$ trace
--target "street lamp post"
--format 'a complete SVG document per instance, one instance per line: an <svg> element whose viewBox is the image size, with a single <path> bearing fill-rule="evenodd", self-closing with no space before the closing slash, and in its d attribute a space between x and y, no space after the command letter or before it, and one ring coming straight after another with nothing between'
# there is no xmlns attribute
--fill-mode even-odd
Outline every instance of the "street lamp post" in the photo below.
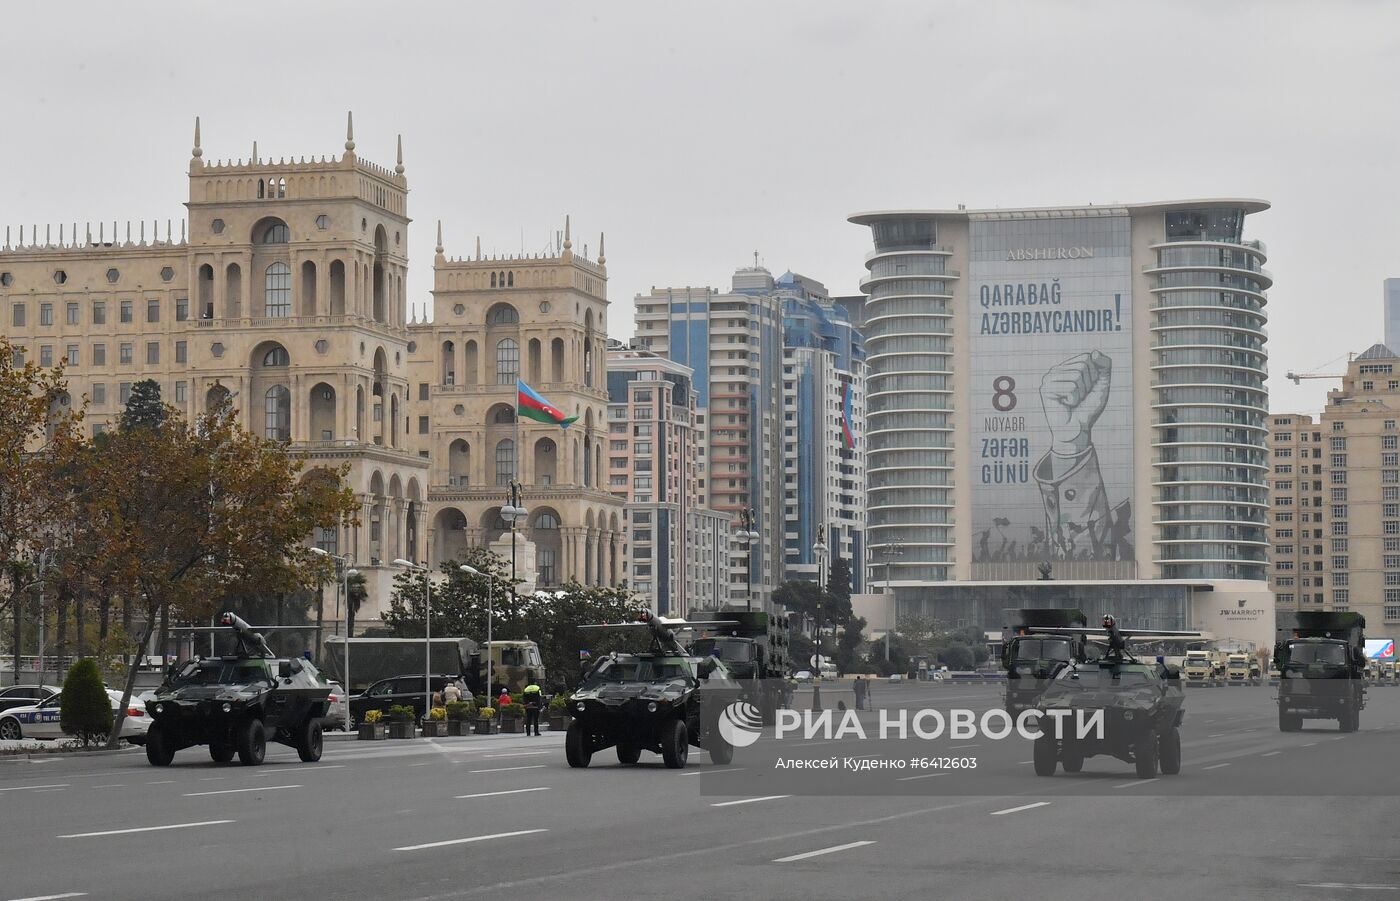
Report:
<svg viewBox="0 0 1400 901"><path fill-rule="evenodd" d="M822 707L820 689L821 680L823 619L822 614L822 598L824 590L826 556L829 550L825 542L825 525L819 525L817 529L817 540L812 549L817 558L819 575L817 593L816 649L814 671L814 692L812 706L812 711L820 711Z"/></svg>
<svg viewBox="0 0 1400 901"><path fill-rule="evenodd" d="M344 651L344 673L347 715L344 727L346 732L350 732L352 715L350 708L350 697L353 693L350 678L350 652L351 608L348 596L348 577L359 574L357 570L349 566L352 559L350 555L334 555L319 547L312 547L311 551L319 556L333 560L340 577L339 586L345 607L346 629Z"/></svg>
<svg viewBox="0 0 1400 901"><path fill-rule="evenodd" d="M740 521L740 530L736 535L737 539L746 546L746 579L747 583L746 602L746 612L752 612L753 576L752 558L755 543L759 541L761 536L754 529L754 514L752 508L742 511Z"/></svg>
<svg viewBox="0 0 1400 901"><path fill-rule="evenodd" d="M425 590L425 699L424 718L426 719L431 708L431 589L430 570L426 564L419 565L398 557L393 561L394 565L423 574Z"/></svg>
<svg viewBox="0 0 1400 901"><path fill-rule="evenodd" d="M890 558L903 556L902 539L896 539L893 544L884 546L882 554L885 558L885 575L884 594L890 594ZM890 653L891 635L895 626L893 611L887 607L885 651L884 659L887 664L890 660ZM887 603L892 599L886 598Z"/></svg>
<svg viewBox="0 0 1400 901"><path fill-rule="evenodd" d="M523 505L523 490L519 480L512 479L509 484L509 494L508 503L501 510L501 517L509 525L511 536L511 583L512 607L518 607L516 548L517 524L525 520L529 512ZM492 651L489 630L491 617L488 615L488 637L487 654L489 662ZM488 667L487 697L490 702L492 687L489 680L489 665Z"/></svg>
<svg viewBox="0 0 1400 901"><path fill-rule="evenodd" d="M492 676L492 658L491 651L493 611L493 582L487 574L469 565L459 565L459 570L465 573L487 577L487 584L488 606L486 652L486 689L488 704L491 702L490 687Z"/></svg>

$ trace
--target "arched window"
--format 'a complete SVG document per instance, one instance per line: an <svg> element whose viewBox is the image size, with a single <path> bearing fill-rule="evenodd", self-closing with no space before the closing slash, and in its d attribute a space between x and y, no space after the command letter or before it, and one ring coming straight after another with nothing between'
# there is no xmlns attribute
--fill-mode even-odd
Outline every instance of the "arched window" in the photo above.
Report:
<svg viewBox="0 0 1400 901"><path fill-rule="evenodd" d="M290 237L289 227L285 224L280 222L275 222L269 225L263 234L261 243L268 245L289 243Z"/></svg>
<svg viewBox="0 0 1400 901"><path fill-rule="evenodd" d="M278 261L273 263L267 267L265 277L265 304L266 316L272 318L284 318L290 315L291 303L290 278L290 267L286 263Z"/></svg>
<svg viewBox="0 0 1400 901"><path fill-rule="evenodd" d="M519 316L517 310L511 305L502 303L491 307L487 315L487 326L511 325L519 323Z"/></svg>
<svg viewBox="0 0 1400 901"><path fill-rule="evenodd" d="M493 288L497 287L496 273L492 272L490 276L490 287Z"/></svg>
<svg viewBox="0 0 1400 901"><path fill-rule="evenodd" d="M507 273L507 287L513 287L514 285L513 271Z"/></svg>
<svg viewBox="0 0 1400 901"><path fill-rule="evenodd" d="M277 385L268 389L265 395L265 438L282 441L290 440L290 392L286 386Z"/></svg>
<svg viewBox="0 0 1400 901"><path fill-rule="evenodd" d="M512 407L501 405L497 410L494 417L495 424L513 424L516 420L516 416L515 411Z"/></svg>
<svg viewBox="0 0 1400 901"><path fill-rule="evenodd" d="M537 516L535 523L535 529L560 529L560 521L553 513L547 512L543 512Z"/></svg>
<svg viewBox="0 0 1400 901"><path fill-rule="evenodd" d="M504 439L497 444L495 454L495 480L497 486L508 486L515 474L515 445L512 439Z"/></svg>
<svg viewBox="0 0 1400 901"><path fill-rule="evenodd" d="M263 179L259 179L257 185L257 198L262 200L265 196L265 183Z"/></svg>
<svg viewBox="0 0 1400 901"><path fill-rule="evenodd" d="M290 363L289 354L285 348L279 345L276 345L268 350L264 355L262 362L263 367L287 367Z"/></svg>
<svg viewBox="0 0 1400 901"><path fill-rule="evenodd" d="M591 437L585 437L584 441L583 482L584 487L591 487L592 482L593 466L592 441Z"/></svg>
<svg viewBox="0 0 1400 901"><path fill-rule="evenodd" d="M514 339L506 338L497 343L496 354L497 385L511 385L519 378L519 364L520 360L519 345Z"/></svg>

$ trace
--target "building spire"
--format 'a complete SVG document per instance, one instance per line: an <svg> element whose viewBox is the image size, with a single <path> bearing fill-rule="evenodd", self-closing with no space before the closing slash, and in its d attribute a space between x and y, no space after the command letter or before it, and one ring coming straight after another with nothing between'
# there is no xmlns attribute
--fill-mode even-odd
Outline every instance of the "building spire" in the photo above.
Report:
<svg viewBox="0 0 1400 901"><path fill-rule="evenodd" d="M344 146L346 151L353 152L355 148L355 144L353 136L353 111L347 111L347 125L346 140Z"/></svg>
<svg viewBox="0 0 1400 901"><path fill-rule="evenodd" d="M441 255L445 252L444 251L441 220L437 220L437 231L436 254Z"/></svg>
<svg viewBox="0 0 1400 901"><path fill-rule="evenodd" d="M258 155L258 145L255 139L252 146L252 157L251 162L255 165L259 162Z"/></svg>
<svg viewBox="0 0 1400 901"><path fill-rule="evenodd" d="M201 130L200 117L196 115L196 120L194 130L194 142L192 150L192 156L197 159L202 157Z"/></svg>
<svg viewBox="0 0 1400 901"><path fill-rule="evenodd" d="M478 261L482 260L481 241L479 234L476 238L476 260Z"/></svg>
<svg viewBox="0 0 1400 901"><path fill-rule="evenodd" d="M403 159L403 149L402 134L397 135L397 160L395 170L397 174L402 175L405 170ZM439 244L441 244L440 229L440 222L439 225Z"/></svg>
<svg viewBox="0 0 1400 901"><path fill-rule="evenodd" d="M566 225L564 239L564 250L570 251L572 247L570 216L566 214Z"/></svg>
<svg viewBox="0 0 1400 901"><path fill-rule="evenodd" d="M606 265L605 246L605 233L600 231L599 256L597 261L600 266Z"/></svg>

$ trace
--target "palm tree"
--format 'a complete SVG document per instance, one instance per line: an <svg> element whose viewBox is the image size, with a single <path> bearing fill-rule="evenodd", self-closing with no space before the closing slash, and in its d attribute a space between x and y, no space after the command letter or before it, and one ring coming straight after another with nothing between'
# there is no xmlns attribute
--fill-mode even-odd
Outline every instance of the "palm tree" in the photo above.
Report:
<svg viewBox="0 0 1400 901"><path fill-rule="evenodd" d="M363 573L355 572L347 577L346 584L347 601L348 637L353 637L355 615L357 614L361 606L368 598L367 578Z"/></svg>

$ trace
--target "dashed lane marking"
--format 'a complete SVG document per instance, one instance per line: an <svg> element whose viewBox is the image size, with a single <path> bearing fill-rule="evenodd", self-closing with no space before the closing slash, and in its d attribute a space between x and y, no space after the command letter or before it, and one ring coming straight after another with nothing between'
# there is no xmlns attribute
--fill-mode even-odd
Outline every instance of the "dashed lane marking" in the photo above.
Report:
<svg viewBox="0 0 1400 901"><path fill-rule="evenodd" d="M1156 776L1152 778L1135 780L1130 782L1114 785L1113 788L1125 788L1134 787L1160 781Z"/></svg>
<svg viewBox="0 0 1400 901"><path fill-rule="evenodd" d="M195 797L233 794L238 793L261 792L301 788L301 785L281 785L277 786L262 786L247 788L224 790L219 790L191 793L185 793L183 797Z"/></svg>
<svg viewBox="0 0 1400 901"><path fill-rule="evenodd" d="M535 792L550 790L550 787L532 787L521 789L496 791L462 795L456 796L456 799L470 799Z"/></svg>
<svg viewBox="0 0 1400 901"><path fill-rule="evenodd" d="M1283 751L1274 750L1276 751L1267 752L1261 755L1263 757L1268 757L1280 755Z"/></svg>
<svg viewBox="0 0 1400 901"><path fill-rule="evenodd" d="M1206 766L1201 769L1205 770L1212 770L1230 766L1230 763L1220 763L1215 765Z"/></svg>
<svg viewBox="0 0 1400 901"><path fill-rule="evenodd" d="M1026 811L1046 806L1049 806L1050 802L1045 802L1041 801L993 812L989 815L1004 815Z"/></svg>
<svg viewBox="0 0 1400 901"><path fill-rule="evenodd" d="M862 840L822 849L797 854L775 859L773 863L784 863L793 862L874 844L874 840Z"/></svg>
<svg viewBox="0 0 1400 901"><path fill-rule="evenodd" d="M740 805L787 798L792 795L775 795L773 796L763 796L723 802L712 803L711 807L724 807Z"/></svg>
<svg viewBox="0 0 1400 901"><path fill-rule="evenodd" d="M941 776L948 775L948 772L939 772L935 773L912 776L898 778L896 781L910 781L919 780Z"/></svg>
<svg viewBox="0 0 1400 901"><path fill-rule="evenodd" d="M746 768L740 767L732 767L734 768L712 769L706 768L686 771L680 774L682 776L687 776L724 773L741 771Z"/></svg>
<svg viewBox="0 0 1400 901"><path fill-rule="evenodd" d="M15 899L11 901L58 901L58 899L64 899L82 897L87 896L88 893L82 892L68 892L70 893L55 894L40 896L32 896L27 898Z"/></svg>
<svg viewBox="0 0 1400 901"><path fill-rule="evenodd" d="M1299 887L1314 888L1339 889L1359 891L1383 891L1400 892L1400 885L1378 884L1357 884L1335 883L1319 883L1315 884L1299 884Z"/></svg>
<svg viewBox="0 0 1400 901"><path fill-rule="evenodd" d="M473 770L467 772L471 773L492 773L541 768L545 768L546 765L532 765L508 767Z"/></svg>
<svg viewBox="0 0 1400 901"><path fill-rule="evenodd" d="M235 823L230 819L221 819L219 820L203 821L155 826L72 834L61 835L56 838L86 838L170 830Z"/></svg>
<svg viewBox="0 0 1400 901"><path fill-rule="evenodd" d="M6 792L28 790L67 788L70 784L41 784L41 785L0 788L0 792Z"/></svg>
<svg viewBox="0 0 1400 901"><path fill-rule="evenodd" d="M492 840L541 833L549 830L540 828L523 830L487 835L469 837L395 848L394 851L412 851L430 849Z"/></svg>

